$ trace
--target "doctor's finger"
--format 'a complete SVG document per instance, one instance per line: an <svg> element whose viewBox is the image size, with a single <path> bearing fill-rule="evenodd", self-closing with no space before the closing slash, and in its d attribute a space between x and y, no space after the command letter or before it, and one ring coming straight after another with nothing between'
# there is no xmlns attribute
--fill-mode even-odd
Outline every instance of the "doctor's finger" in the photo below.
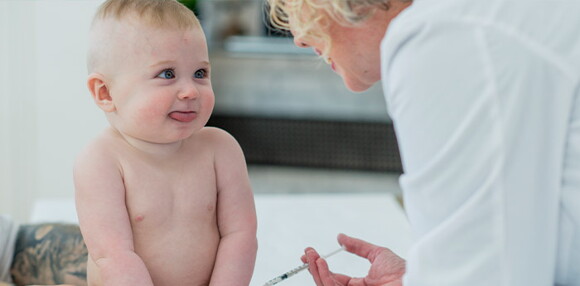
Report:
<svg viewBox="0 0 580 286"><path fill-rule="evenodd" d="M385 248L369 243L365 241L348 236L344 234L339 234L338 239L339 242L347 251L367 259L372 263L378 253L384 250Z"/></svg>
<svg viewBox="0 0 580 286"><path fill-rule="evenodd" d="M341 286L350 285L349 282L351 278L345 275L339 274L335 274L330 271L327 263L324 259L320 258L316 262L318 269L320 278L323 283L322 285L327 286Z"/></svg>
<svg viewBox="0 0 580 286"><path fill-rule="evenodd" d="M304 262L308 264L308 269L313 278L314 281L317 286L324 286L320 278L318 267L316 263L316 260L320 258L320 255L312 248L307 248L305 251L305 257L306 261Z"/></svg>

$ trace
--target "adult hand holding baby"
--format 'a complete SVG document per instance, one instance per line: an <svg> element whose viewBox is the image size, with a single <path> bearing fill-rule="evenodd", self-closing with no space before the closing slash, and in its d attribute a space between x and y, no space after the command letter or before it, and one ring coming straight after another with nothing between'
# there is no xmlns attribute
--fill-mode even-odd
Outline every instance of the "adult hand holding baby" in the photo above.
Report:
<svg viewBox="0 0 580 286"><path fill-rule="evenodd" d="M385 286L397 286L402 285L402 277L405 272L405 260L398 256L389 249L371 244L365 241L347 236L343 234L339 234L338 239L339 244L347 251L369 260L371 264L367 277L358 278L352 277L342 274L331 272L325 259L320 257L316 250L310 247L305 250L305 254L300 259L309 265L309 270L317 286L336 286L334 285L349 286L363 285L370 286L378 285Z"/></svg>

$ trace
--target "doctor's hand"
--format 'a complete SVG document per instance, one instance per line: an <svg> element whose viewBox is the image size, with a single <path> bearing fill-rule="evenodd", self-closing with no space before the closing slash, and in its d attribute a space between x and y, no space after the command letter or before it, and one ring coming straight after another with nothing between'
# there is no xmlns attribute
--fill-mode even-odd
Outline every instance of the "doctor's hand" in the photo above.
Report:
<svg viewBox="0 0 580 286"><path fill-rule="evenodd" d="M398 256L388 249L371 244L362 240L350 237L343 234L339 234L338 241L347 251L369 260L371 264L368 275L361 278L354 278L346 275L330 272L328 265L324 259L312 248L307 248L304 255L301 258L302 261L309 264L309 270L317 286L398 286L402 285L402 277L405 272L405 260Z"/></svg>

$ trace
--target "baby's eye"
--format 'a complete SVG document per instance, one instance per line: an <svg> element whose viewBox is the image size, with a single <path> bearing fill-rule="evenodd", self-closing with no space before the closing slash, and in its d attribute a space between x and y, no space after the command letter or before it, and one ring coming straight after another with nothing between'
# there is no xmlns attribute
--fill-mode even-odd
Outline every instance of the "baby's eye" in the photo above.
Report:
<svg viewBox="0 0 580 286"><path fill-rule="evenodd" d="M205 78L206 76L206 72L207 74L206 70L202 69L199 69L201 70L197 70L194 74L194 77L197 78Z"/></svg>
<svg viewBox="0 0 580 286"><path fill-rule="evenodd" d="M157 77L165 79L171 79L175 78L175 74L174 70L170 69L165 69L167 70L163 70L162 72L157 75Z"/></svg>

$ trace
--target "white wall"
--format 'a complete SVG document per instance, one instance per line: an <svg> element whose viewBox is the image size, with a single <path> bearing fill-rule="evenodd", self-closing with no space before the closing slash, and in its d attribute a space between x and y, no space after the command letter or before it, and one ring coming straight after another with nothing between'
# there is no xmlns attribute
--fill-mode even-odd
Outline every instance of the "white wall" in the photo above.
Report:
<svg viewBox="0 0 580 286"><path fill-rule="evenodd" d="M28 2L17 5L14 1L0 2L0 213L7 213L16 216L23 216L25 207L35 188L35 179L36 169L34 168L36 137L34 130L35 122L35 108L30 108L35 105L36 91L34 86L26 83L36 81L34 39L35 16L35 7Z"/></svg>
<svg viewBox="0 0 580 286"><path fill-rule="evenodd" d="M106 126L105 118L92 102L85 86L86 75L85 60L87 33L93 13L102 0L78 1L55 0L42 1L2 0L0 4L0 186L0 214L9 214L24 223L28 219L33 201L38 198L73 197L72 166L75 155L100 130Z"/></svg>

